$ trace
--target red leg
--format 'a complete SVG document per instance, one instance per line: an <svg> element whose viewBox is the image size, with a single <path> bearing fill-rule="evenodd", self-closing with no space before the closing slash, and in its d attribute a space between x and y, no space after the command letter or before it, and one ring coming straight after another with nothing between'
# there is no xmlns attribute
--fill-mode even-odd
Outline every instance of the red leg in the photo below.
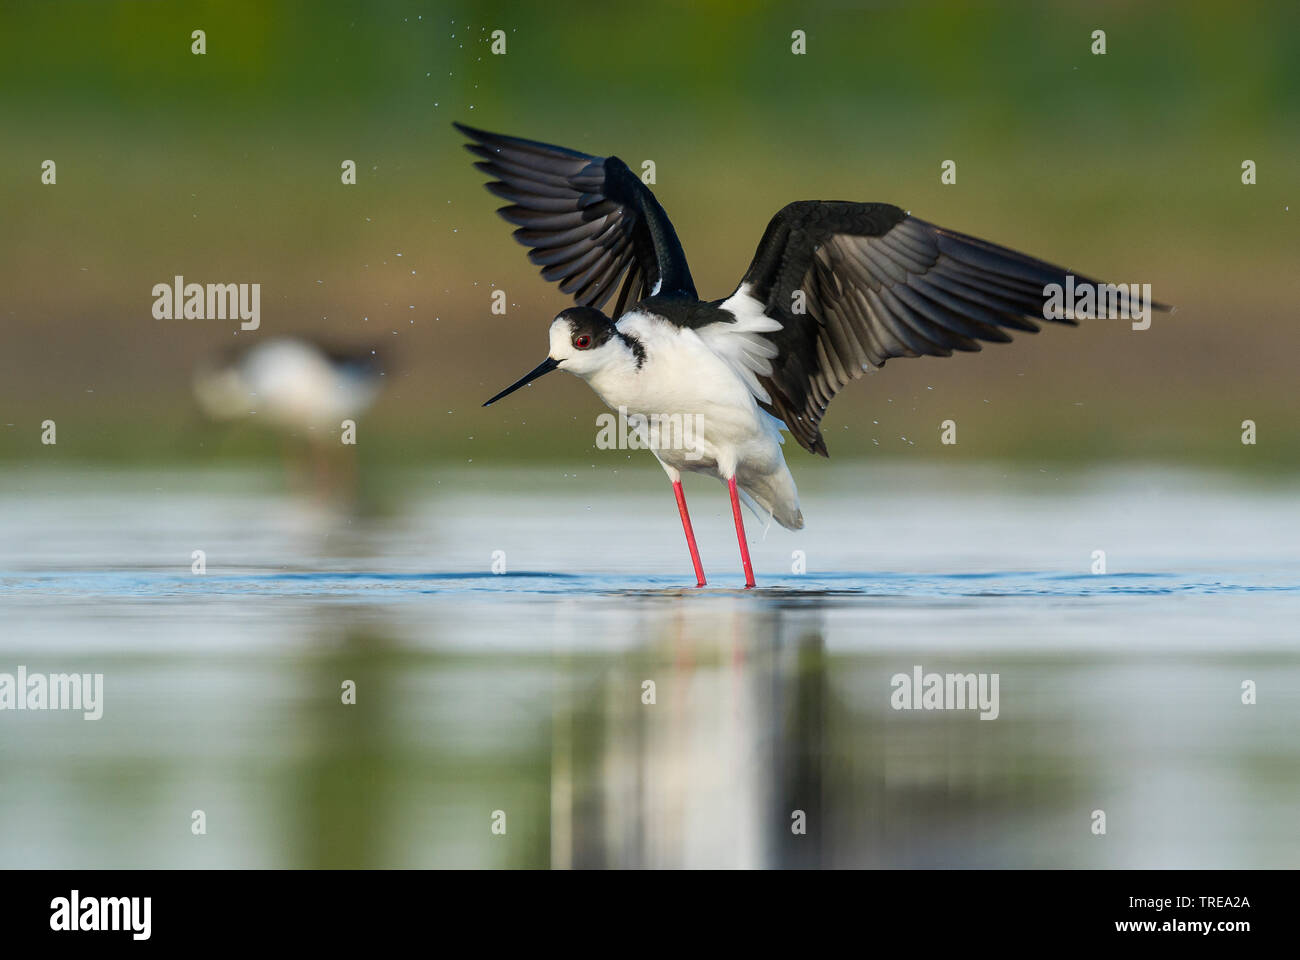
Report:
<svg viewBox="0 0 1300 960"><path fill-rule="evenodd" d="M674 480L673 485L674 491L697 580L697 587L704 587L706 583L705 576L700 559L697 546L688 512L683 490L680 480Z"/></svg>
<svg viewBox="0 0 1300 960"><path fill-rule="evenodd" d="M746 589L753 588L755 585L743 522L735 477L728 479L728 485L738 541L746 582Z"/></svg>

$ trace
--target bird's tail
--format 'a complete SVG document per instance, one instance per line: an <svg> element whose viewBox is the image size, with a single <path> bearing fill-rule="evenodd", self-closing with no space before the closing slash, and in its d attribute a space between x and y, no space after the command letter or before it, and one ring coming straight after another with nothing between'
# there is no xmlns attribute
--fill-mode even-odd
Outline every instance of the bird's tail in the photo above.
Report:
<svg viewBox="0 0 1300 960"><path fill-rule="evenodd" d="M800 508L796 486L788 468L783 461L777 471L759 476L739 476L737 485L744 501L765 524L774 519L783 527L790 530L803 529L804 521Z"/></svg>

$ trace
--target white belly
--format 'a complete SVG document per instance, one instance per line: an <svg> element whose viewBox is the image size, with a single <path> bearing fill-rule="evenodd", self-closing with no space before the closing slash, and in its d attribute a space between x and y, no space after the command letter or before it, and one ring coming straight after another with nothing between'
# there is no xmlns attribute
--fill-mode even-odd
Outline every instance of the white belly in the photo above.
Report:
<svg viewBox="0 0 1300 960"><path fill-rule="evenodd" d="M766 474L783 467L778 423L760 407L745 382L691 330L680 330L658 322L634 323L628 324L628 332L640 339L647 353L643 366L633 374L624 369L595 375L588 382L610 408L642 419L649 446L664 463L681 470L728 476L735 474Z"/></svg>

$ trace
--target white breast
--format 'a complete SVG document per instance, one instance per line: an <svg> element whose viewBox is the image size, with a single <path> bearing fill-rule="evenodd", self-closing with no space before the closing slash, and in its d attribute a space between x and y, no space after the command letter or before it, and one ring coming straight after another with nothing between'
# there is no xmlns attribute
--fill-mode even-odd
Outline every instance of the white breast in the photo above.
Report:
<svg viewBox="0 0 1300 960"><path fill-rule="evenodd" d="M694 330L678 327L660 318L642 313L631 313L618 320L619 331L639 341L646 354L640 368L630 373L626 370L610 370L608 376L595 375L591 383L611 406L622 405L641 413L709 413L733 416L757 409L750 392L740 375Z"/></svg>
<svg viewBox="0 0 1300 960"><path fill-rule="evenodd" d="M652 315L635 311L617 321L619 331L640 341L646 356L639 370L633 364L596 372L588 382L610 407L649 418L692 417L696 442L692 451L657 446L656 453L660 459L679 469L703 472L731 472L743 461L761 469L769 469L781 462L779 424L759 407L753 391L733 360L721 354L696 330L682 328Z"/></svg>

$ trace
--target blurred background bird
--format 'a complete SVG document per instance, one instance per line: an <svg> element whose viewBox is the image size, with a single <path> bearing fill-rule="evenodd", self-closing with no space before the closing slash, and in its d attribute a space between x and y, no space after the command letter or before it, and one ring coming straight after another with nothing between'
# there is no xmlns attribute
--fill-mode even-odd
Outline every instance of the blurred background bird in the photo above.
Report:
<svg viewBox="0 0 1300 960"><path fill-rule="evenodd" d="M356 445L356 419L371 407L380 391L384 374L377 349L370 347L343 347L302 336L258 340L232 348L196 367L193 379L194 394L201 411L213 421L224 422L246 419L267 425L281 435L290 489L312 492L323 500L332 497L354 498L356 491L356 463L349 448Z"/></svg>

